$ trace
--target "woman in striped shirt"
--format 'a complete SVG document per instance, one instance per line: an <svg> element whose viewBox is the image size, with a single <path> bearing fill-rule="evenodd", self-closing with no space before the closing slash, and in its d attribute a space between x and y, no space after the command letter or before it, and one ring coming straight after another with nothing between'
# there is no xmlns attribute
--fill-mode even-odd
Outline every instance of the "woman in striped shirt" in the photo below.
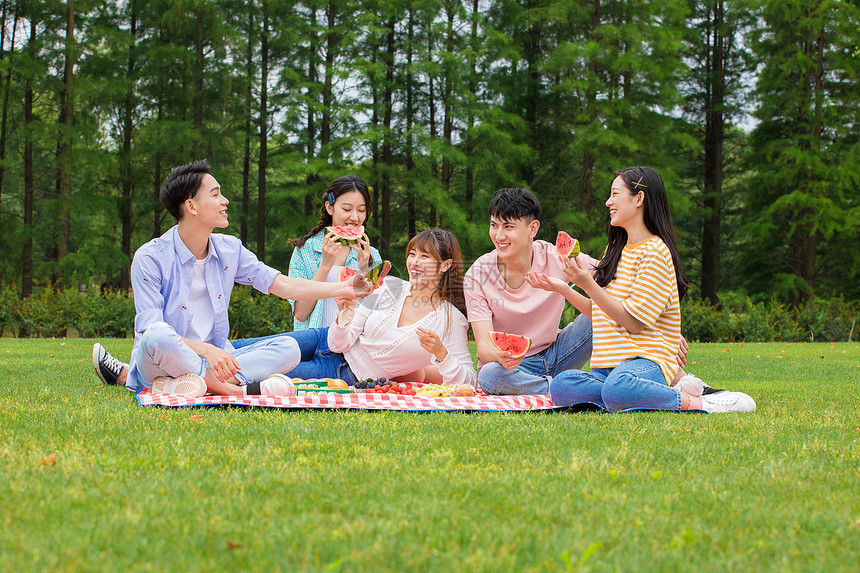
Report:
<svg viewBox="0 0 860 573"><path fill-rule="evenodd" d="M676 410L693 408L701 409L707 396L691 396L670 386L679 368L676 357L681 338L680 298L684 295L687 285L681 270L673 223L662 178L653 168L633 167L616 172L607 204L610 217L607 249L593 273L578 265L575 259L562 258L568 278L589 296L590 300L566 286L566 298L582 312L591 316L593 327L592 371L568 370L555 377L551 382L550 391L554 404L561 405L590 402L610 410L637 408ZM556 290L563 287L541 276L528 277L533 286Z"/></svg>

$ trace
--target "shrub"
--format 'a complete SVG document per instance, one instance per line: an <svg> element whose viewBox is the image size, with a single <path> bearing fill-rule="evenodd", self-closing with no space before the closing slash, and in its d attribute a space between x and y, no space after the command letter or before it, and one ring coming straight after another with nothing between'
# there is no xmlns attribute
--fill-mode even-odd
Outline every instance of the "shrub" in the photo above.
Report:
<svg viewBox="0 0 860 573"><path fill-rule="evenodd" d="M237 286L233 290L228 310L229 321L231 327L230 340L243 338L263 336L292 330L293 323L290 303L274 295L265 295L248 286Z"/></svg>

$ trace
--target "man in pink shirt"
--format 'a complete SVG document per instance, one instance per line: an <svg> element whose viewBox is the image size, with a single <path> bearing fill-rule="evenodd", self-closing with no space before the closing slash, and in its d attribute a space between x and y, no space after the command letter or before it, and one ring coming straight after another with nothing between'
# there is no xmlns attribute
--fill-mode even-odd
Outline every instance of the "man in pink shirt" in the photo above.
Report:
<svg viewBox="0 0 860 573"><path fill-rule="evenodd" d="M478 383L487 394L548 394L551 378L565 370L573 368L580 369L590 359L592 348L592 334L590 318L582 314L563 329L558 329L566 299L560 294L532 287L526 281L526 275L532 271L568 281L558 260L554 245L535 238L540 226L540 206L536 197L525 188L507 188L496 191L489 206L490 220L489 234L496 250L478 258L466 274L464 284L468 317L475 337L479 362ZM500 351L490 342L489 331L499 331L531 337L532 345L525 358L511 358L509 353ZM593 266L593 258L580 254L580 264Z"/></svg>

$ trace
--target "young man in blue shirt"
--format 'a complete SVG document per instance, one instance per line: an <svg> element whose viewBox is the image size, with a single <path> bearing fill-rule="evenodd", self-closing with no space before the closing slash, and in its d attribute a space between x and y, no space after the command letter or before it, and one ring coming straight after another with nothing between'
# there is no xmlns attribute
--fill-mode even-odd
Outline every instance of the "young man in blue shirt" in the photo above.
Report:
<svg viewBox="0 0 860 573"><path fill-rule="evenodd" d="M371 289L361 274L347 283L322 283L286 276L263 263L236 238L225 234L213 234L214 229L228 227L227 201L206 159L173 168L160 189L160 197L166 208L177 220L177 224L161 236L143 245L136 252L130 269L135 306L135 339L130 365L125 365L114 358L97 342L93 349L93 364L97 374L106 384L121 384L133 391L143 387L156 391L197 397L207 392L224 395L289 393L289 382L280 373L292 370L298 352L290 351L296 343L291 337L274 337L235 350L227 339L229 329L227 309L233 284L247 284L266 294L271 293L285 299L306 300L334 297L357 297L367 295Z"/></svg>

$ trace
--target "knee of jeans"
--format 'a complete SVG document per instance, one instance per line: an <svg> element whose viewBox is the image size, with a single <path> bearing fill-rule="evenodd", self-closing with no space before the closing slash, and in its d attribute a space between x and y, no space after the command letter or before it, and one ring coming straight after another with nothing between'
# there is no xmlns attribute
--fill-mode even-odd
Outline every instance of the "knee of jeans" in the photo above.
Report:
<svg viewBox="0 0 860 573"><path fill-rule="evenodd" d="M605 381L601 392L601 396L605 404L609 409L616 410L625 407L630 401L630 397L635 394L637 385L637 377L628 372L611 373Z"/></svg>
<svg viewBox="0 0 860 573"><path fill-rule="evenodd" d="M482 366L478 373L478 384L485 392L490 393L496 386L496 384L505 373L510 372L499 363L493 361Z"/></svg>
<svg viewBox="0 0 860 573"><path fill-rule="evenodd" d="M158 347L163 345L168 342L170 338L176 334L174 329L170 325L165 322L156 322L149 326L143 334L141 338L141 345L146 348Z"/></svg>

